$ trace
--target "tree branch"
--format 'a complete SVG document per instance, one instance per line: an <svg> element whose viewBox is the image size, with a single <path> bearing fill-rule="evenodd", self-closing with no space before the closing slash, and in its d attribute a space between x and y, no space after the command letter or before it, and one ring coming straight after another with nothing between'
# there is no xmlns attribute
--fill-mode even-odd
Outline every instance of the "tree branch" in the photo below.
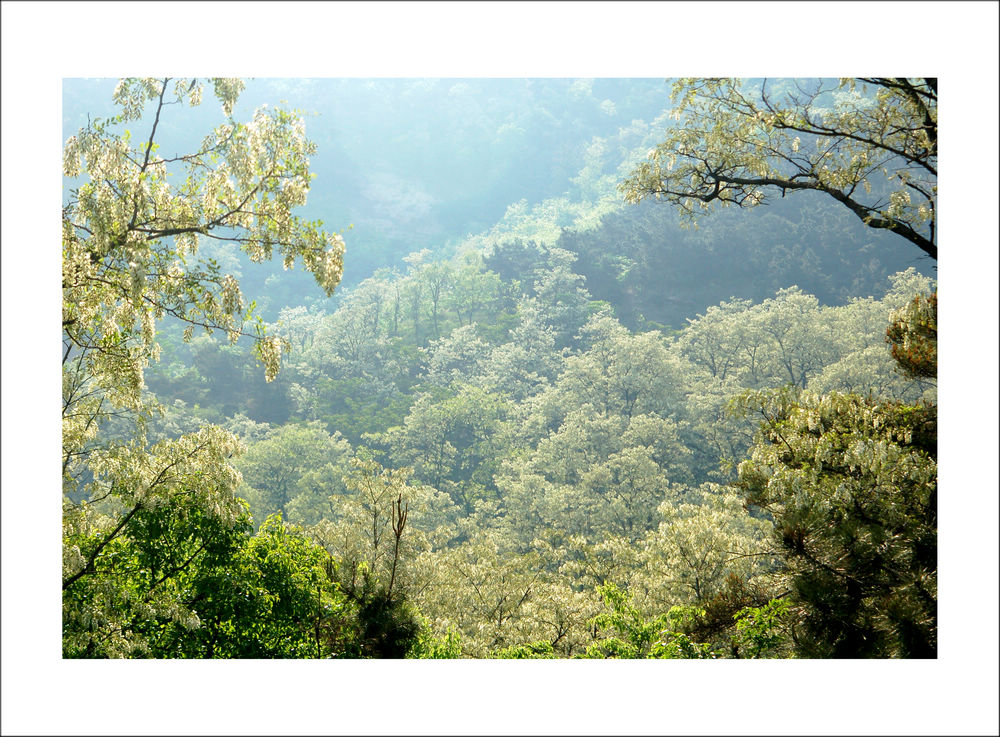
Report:
<svg viewBox="0 0 1000 737"><path fill-rule="evenodd" d="M897 220L874 217L874 210L857 202L839 190L829 187L813 179L807 181L770 177L751 178L739 177L713 172L708 172L714 177L713 190L705 194L664 189L654 189L653 193L682 198L695 199L708 203L719 198L720 182L745 186L771 186L786 190L811 190L824 192L843 204L868 226L877 229L887 229L903 237L916 245L933 259L937 260L937 246L932 240L922 235L906 224Z"/></svg>

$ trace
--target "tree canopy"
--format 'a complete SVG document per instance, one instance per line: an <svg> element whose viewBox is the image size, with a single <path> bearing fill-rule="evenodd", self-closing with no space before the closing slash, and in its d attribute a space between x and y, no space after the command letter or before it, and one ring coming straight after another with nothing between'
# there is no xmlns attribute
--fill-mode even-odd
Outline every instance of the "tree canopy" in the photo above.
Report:
<svg viewBox="0 0 1000 737"><path fill-rule="evenodd" d="M328 294L338 282L343 241L291 213L303 203L312 151L297 115L260 106L246 125L234 120L237 80L213 81L224 111L220 125L204 139L170 140L170 124L181 103L200 102L199 81L125 80L118 87L119 116L91 122L67 143L64 223L63 654L68 657L646 657L927 656L936 649L936 298L932 282L912 268L895 276L877 259L828 276L850 300L791 286L790 276L827 273L823 251L890 254L883 245L846 249L842 223L881 241L834 202L810 212L819 225L787 235L792 248L770 238L788 219L756 229L759 218L726 213L672 254L701 243L700 265L668 277L669 261L649 259L657 227L596 228L591 242L572 234L468 244L450 256L424 249L338 293L336 302L281 309L276 325L265 326L239 291L243 268L278 251L287 263L303 260ZM672 292L685 281L695 302L673 309L677 330L642 317L640 292ZM703 283L722 255L760 254L710 287ZM756 233L741 251L727 234L740 226ZM580 263L602 247L609 255L598 273ZM760 275L754 291L729 293L728 286ZM134 149L129 125L146 126ZM767 274L777 261L792 262L788 270ZM161 148L196 151L162 158ZM258 371L244 336L254 337ZM807 201L797 196L771 213ZM811 251L824 230L830 243ZM545 223L568 222L554 210ZM754 435L758 408L766 424Z"/></svg>
<svg viewBox="0 0 1000 737"><path fill-rule="evenodd" d="M717 206L755 207L773 196L808 190L825 193L849 209L869 227L888 230L912 242L933 259L937 258L936 223L937 183L937 79L871 78L830 80L791 80L748 82L735 79L680 79L673 85L674 118L679 122L619 186L627 201L635 203L650 197L676 204L689 221Z"/></svg>
<svg viewBox="0 0 1000 737"><path fill-rule="evenodd" d="M246 124L231 117L244 82L234 79L210 80L225 117L192 154L163 155L157 138L173 106L201 104L204 85L199 80L122 79L113 94L120 113L106 120L96 119L65 142L64 175L77 183L62 211L62 246L64 553L63 557L64 641L67 653L131 654L151 650L150 623L163 619L197 626L196 596L180 577L206 564L223 539L234 550L246 520L243 502L234 495L241 477L229 461L244 449L235 435L213 426L153 444L146 442L146 422L158 408L146 391L143 370L160 356L156 324L169 317L183 322L187 341L196 327L223 330L233 343L242 335L253 335L268 380L277 374L284 341L266 334L260 321L252 334L244 329L254 310L246 304L236 279L210 259L197 261L199 239L208 237L239 244L253 262L269 258L276 249L288 267L299 259L329 295L338 284L342 273L343 239L291 214L305 202L310 180L308 156L315 151L297 114L260 106ZM135 144L127 124L148 126ZM184 543L168 543L173 533Z"/></svg>

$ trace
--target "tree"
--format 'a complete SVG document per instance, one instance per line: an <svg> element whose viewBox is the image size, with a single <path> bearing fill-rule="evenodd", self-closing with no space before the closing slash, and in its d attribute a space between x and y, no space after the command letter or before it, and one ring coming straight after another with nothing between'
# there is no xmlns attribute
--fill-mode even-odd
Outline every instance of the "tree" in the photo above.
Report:
<svg viewBox="0 0 1000 737"><path fill-rule="evenodd" d="M775 538L787 568L786 575L799 620L794 634L799 654L808 657L935 657L937 637L937 414L935 405L912 405L836 393L822 395L788 390L775 393L753 393L740 399L742 407L756 409L763 418L760 435L748 460L740 465L737 485L745 493L747 503L767 511L774 516Z"/></svg>
<svg viewBox="0 0 1000 737"><path fill-rule="evenodd" d="M418 478L439 490L448 493L457 505L470 512L475 500L495 491L493 475L505 453L508 433L505 424L510 411L510 404L503 395L495 394L476 386L458 384L440 399L431 394L420 394L402 424L391 428L376 438L388 446L393 459L413 467Z"/></svg>
<svg viewBox="0 0 1000 737"><path fill-rule="evenodd" d="M190 492L163 506L140 508L132 518L126 532L109 540L80 528L66 542L83 551L105 542L90 574L64 592L63 652L65 657L269 658L278 657L315 657L346 652L354 638L355 620L332 580L333 561L322 548L295 529L285 527L278 516L268 518L257 535L251 536L249 515L244 512L233 523L207 515Z"/></svg>
<svg viewBox="0 0 1000 737"><path fill-rule="evenodd" d="M158 634L152 654L158 657L247 658L311 658L343 655L354 648L358 620L333 580L334 562L322 547L311 540L301 529L283 524L278 514L266 520L256 535L243 537L228 558L218 559L213 567L204 567L190 584L189 595L202 625L192 630L174 625L163 627Z"/></svg>
<svg viewBox="0 0 1000 737"><path fill-rule="evenodd" d="M478 336L476 322L456 328L440 339L430 341L428 347L420 350L428 357L425 375L428 381L437 386L446 387L453 382L459 383L480 382L492 348Z"/></svg>
<svg viewBox="0 0 1000 737"><path fill-rule="evenodd" d="M678 80L673 86L674 116L680 123L619 186L627 201L635 203L647 198L663 199L679 207L688 222L715 206L753 207L764 203L776 193L811 191L824 193L849 209L869 227L888 230L915 244L936 261L937 139L937 79L869 78L829 80L785 80L752 84L733 79L684 79Z"/></svg>
<svg viewBox="0 0 1000 737"><path fill-rule="evenodd" d="M484 259L485 266L495 272L506 282L517 280L526 291L532 286L545 265L545 253L543 248L533 241L524 241L520 239L500 241L492 245Z"/></svg>
<svg viewBox="0 0 1000 737"><path fill-rule="evenodd" d="M885 321L890 314L910 301L915 294L931 290L933 282L910 269L890 277L891 286L884 299L854 299L844 306L821 307L815 298L796 288L779 289L774 297L755 305L747 300L734 300L711 307L691 321L676 341L676 349L700 370L700 391L734 393L737 385L753 389L791 384L819 392L834 390L865 394L870 391L880 396L896 398L920 397L931 382L924 376L917 382L905 381L894 368L893 358L885 343ZM712 429L704 425L703 435L712 435Z"/></svg>
<svg viewBox="0 0 1000 737"><path fill-rule="evenodd" d="M234 343L242 334L256 337L255 349L269 380L277 374L284 342L265 334L259 320L253 333L244 328L253 315L253 305L247 306L236 279L211 261L195 261L200 238L238 243L254 262L269 258L276 249L288 267L299 259L328 295L336 288L342 274L343 239L291 214L305 202L310 180L308 157L315 151L298 116L280 109L258 108L249 123L237 123L231 116L244 83L234 79L211 80L227 120L208 134L193 153L165 157L158 152L157 136L173 105L200 103L204 86L199 80L122 79L113 96L122 112L107 120L94 120L64 144L64 174L74 186L62 212L63 444L64 507L64 640L70 642L86 629L92 637L118 640L113 652L127 655L142 638L138 629L123 624L120 602L130 597L127 577L98 577L119 555L134 555L141 535L137 526L145 514L189 503L224 527L236 525L243 509L234 493L240 478L228 461L243 449L234 435L213 427L149 446L143 427L156 405L145 392L143 369L159 357L156 324L169 316L185 323L188 340L196 327L223 330ZM148 123L148 133L134 146L128 123ZM183 599L161 600L157 606L183 611ZM82 596L100 578L101 596ZM113 418L117 424L115 435L100 435Z"/></svg>
<svg viewBox="0 0 1000 737"><path fill-rule="evenodd" d="M405 657L412 647L419 647L420 617L411 604L412 596L419 587L422 574L413 563L417 552L428 547L426 521L443 526L441 517L450 513L445 496L429 488L409 484L412 468L384 468L364 450L351 460L351 470L343 479L348 489L355 493L332 498L335 514L311 528L311 534L341 563L335 573L340 589L356 609L359 623L359 654L364 657Z"/></svg>
<svg viewBox="0 0 1000 737"><path fill-rule="evenodd" d="M455 626L461 634L463 653L473 657L483 657L498 649L541 639L549 634L550 628L540 626L531 615L527 605L537 594L544 580L544 575L539 554L533 551L522 555L507 549L506 542L493 530L473 530L471 539L454 547L433 553L426 565L433 577L417 599L422 612L439 623L447 622Z"/></svg>
<svg viewBox="0 0 1000 737"><path fill-rule="evenodd" d="M734 299L707 308L704 314L699 314L696 319L688 319L688 325L678 338L677 345L683 355L696 365L704 368L715 378L724 381L728 375L735 375L747 344L746 313L750 307L750 300Z"/></svg>
<svg viewBox="0 0 1000 737"><path fill-rule="evenodd" d="M96 120L65 143L64 175L74 178L86 176L63 209L63 329L68 350L83 352L98 371L115 376L155 356L155 322L168 314L196 326L225 330L234 341L240 334L247 311L236 280L207 264L192 265L201 236L238 243L254 262L270 259L276 247L288 268L300 259L328 295L340 282L344 245L342 236L321 231L321 224L292 216L291 210L305 203L310 181L308 158L317 149L305 136L303 120L280 109L257 108L250 123L238 123L230 117L244 83L233 79L212 80L228 120L207 135L196 153L165 158L158 154L157 129L170 104L200 104L203 86L196 80L124 79L113 95L123 112L108 120ZM131 131L115 132L118 125L141 120L150 100L154 111L149 133L138 146L131 146ZM257 352L272 378L277 371L281 343L258 336ZM122 382L121 391L132 397L135 388ZM171 178L185 174L183 184Z"/></svg>
<svg viewBox="0 0 1000 737"><path fill-rule="evenodd" d="M561 368L562 354L556 347L557 331L548 325L538 300L533 298L523 298L517 307L518 323L510 332L510 341L494 347L491 352L485 382L488 387L508 394L512 399L520 401L542 390Z"/></svg>
<svg viewBox="0 0 1000 737"><path fill-rule="evenodd" d="M804 294L796 287L779 290L775 297L751 308L745 318L750 328L748 332L758 334L763 340L756 348L761 349L757 358L775 383L796 385L805 388L811 375L835 360L837 335L829 321L824 319L815 296ZM748 338L747 353L756 341Z"/></svg>
<svg viewBox="0 0 1000 737"><path fill-rule="evenodd" d="M196 628L200 621L175 581L189 569L215 557L224 557L247 522L243 504L232 495L239 476L224 460L237 446L235 438L218 428L207 428L173 441L162 441L149 448L118 445L92 455L89 471L94 480L90 485L101 492L74 502L71 494L64 495L62 588L63 594L63 650L70 657L123 657L148 652L149 638L145 631L150 621L169 620L190 628Z"/></svg>
<svg viewBox="0 0 1000 737"><path fill-rule="evenodd" d="M928 296L918 295L904 308L893 313L892 322L886 334L886 342L891 344L893 357L896 361L902 374L912 379L937 379L937 291Z"/></svg>
<svg viewBox="0 0 1000 737"><path fill-rule="evenodd" d="M691 607L673 606L668 613L647 618L634 606L628 593L620 589L612 582L597 588L607 610L594 617L593 622L598 632L611 632L610 636L597 640L587 648L586 658L622 658L693 659L711 659L718 656L707 643L693 643L683 630L690 629L693 620L704 615L704 611Z"/></svg>
<svg viewBox="0 0 1000 737"><path fill-rule="evenodd" d="M564 347L571 343L574 336L587 319L589 294L583 286L584 278L572 271L571 266L576 257L568 251L552 248L546 252L546 270L542 271L533 287L543 320L556 331L557 345Z"/></svg>
<svg viewBox="0 0 1000 737"><path fill-rule="evenodd" d="M556 390L573 396L574 406L589 404L605 416L619 415L629 419L635 415L652 411L666 417L680 405L679 368L667 349L667 343L657 330L634 335L605 310L590 318L580 330L578 339L588 347L585 351L566 360L565 369L556 383Z"/></svg>
<svg viewBox="0 0 1000 737"><path fill-rule="evenodd" d="M459 326L472 323L478 313L487 313L492 320L492 312L498 311L504 301L505 286L498 274L485 268L482 255L476 252L465 252L459 259L454 269L450 289L444 296L445 305L454 310Z"/></svg>
<svg viewBox="0 0 1000 737"><path fill-rule="evenodd" d="M329 502L331 495L347 492L340 479L346 472L351 451L350 444L337 433L331 437L319 422L303 424L287 424L273 430L264 438L248 445L246 453L234 463L242 473L244 485L239 489L251 503L254 518L260 525L269 515L280 512L284 518L299 523L311 523L331 513Z"/></svg>
<svg viewBox="0 0 1000 737"><path fill-rule="evenodd" d="M580 535L593 542L619 535L635 543L655 522L657 509L667 493L670 477L686 479L689 475L684 463L690 453L679 440L677 428L672 421L652 415L638 415L629 419L618 416L604 417L586 405L567 415L556 430L540 440L533 450L514 455L502 464L496 479L506 514L503 522L510 536L528 544L553 529L564 535Z"/></svg>
<svg viewBox="0 0 1000 737"><path fill-rule="evenodd" d="M740 411L758 413L763 421L749 459L740 465L737 486L743 490L748 504L768 511L774 518L775 536L787 570L785 574L797 620L791 629L798 653L810 657L936 657L937 647L937 405L924 401L913 405L869 395L804 392L790 387L774 392L749 392L733 402ZM891 314L886 339L903 374L919 381L937 377L937 293L906 300L914 274L898 274L884 302L899 305Z"/></svg>
<svg viewBox="0 0 1000 737"><path fill-rule="evenodd" d="M427 285L427 294L430 301L430 315L434 329L434 338L440 338L439 319L439 314L442 304L442 300L446 298L453 284L454 278L454 271L452 265L446 261L434 261L422 265L416 275Z"/></svg>
<svg viewBox="0 0 1000 737"><path fill-rule="evenodd" d="M771 530L770 522L747 514L739 497L713 484L705 484L696 492L687 494L696 503L672 503L668 500L659 507L662 521L657 529L644 539L644 569L649 575L651 597L664 607L675 604L694 604L702 606L722 590L728 577L735 574L744 582L765 574L774 567L776 556L769 549L767 539Z"/></svg>
<svg viewBox="0 0 1000 737"><path fill-rule="evenodd" d="M316 325L314 342L297 360L293 368L309 378L319 374L341 379L357 377L367 379L369 393L383 393L398 370L390 355L390 337L381 328L381 321L385 311L385 297L388 285L380 279L370 278L343 294L341 304L333 314L321 317Z"/></svg>

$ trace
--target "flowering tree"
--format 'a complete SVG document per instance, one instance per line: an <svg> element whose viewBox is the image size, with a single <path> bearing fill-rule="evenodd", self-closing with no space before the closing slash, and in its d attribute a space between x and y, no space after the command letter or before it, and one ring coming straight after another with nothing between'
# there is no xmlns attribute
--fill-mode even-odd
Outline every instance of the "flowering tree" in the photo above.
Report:
<svg viewBox="0 0 1000 737"><path fill-rule="evenodd" d="M251 331L245 327L253 317L236 280L211 261L196 261L200 239L210 238L238 243L254 262L270 258L277 249L288 268L299 259L329 295L340 282L344 244L340 236L290 214L305 202L310 180L308 156L315 151L298 116L262 106L246 124L231 117L244 83L233 78L210 81L227 120L208 134L194 153L164 157L156 142L173 105L200 105L204 85L197 80L124 79L113 93L120 112L110 119L93 121L64 144L63 168L74 185L62 214L63 268L62 326L63 330L64 625L76 652L126 655L143 650L138 619L166 616L176 621L198 622L183 594L159 581L169 570L136 577L158 589L120 588L123 579L106 559L142 533L137 524L151 512L202 515L232 528L244 512L233 492L241 479L228 460L243 448L235 436L215 427L149 446L143 434L144 420L156 406L144 393L143 368L160 354L156 339L156 323L170 316L186 323L185 338L197 327L224 330L232 342L242 335L252 336L269 381L277 374L283 341L266 335L259 320ZM149 126L136 144L124 125L131 123ZM183 567L194 566L205 551L197 550ZM93 593L78 596L81 586ZM100 435L111 422L113 432Z"/></svg>
<svg viewBox="0 0 1000 737"><path fill-rule="evenodd" d="M909 240L936 260L937 130L937 79L861 78L830 81L785 80L753 86L731 79L681 79L673 85L674 117L680 122L619 187L632 204L651 197L676 204L689 221L716 205L750 207L764 203L769 195L807 190L822 192L840 202L870 227L888 230Z"/></svg>

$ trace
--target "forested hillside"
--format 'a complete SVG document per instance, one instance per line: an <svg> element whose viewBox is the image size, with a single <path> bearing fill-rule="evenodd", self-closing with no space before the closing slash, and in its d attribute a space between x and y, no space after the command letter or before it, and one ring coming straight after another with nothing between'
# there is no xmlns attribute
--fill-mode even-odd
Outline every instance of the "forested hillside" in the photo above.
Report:
<svg viewBox="0 0 1000 737"><path fill-rule="evenodd" d="M937 655L937 494L936 79L680 81L673 88L659 80L181 80L137 79L66 84L63 234L63 656L67 658L929 658ZM296 112L306 97L319 116Z"/></svg>

